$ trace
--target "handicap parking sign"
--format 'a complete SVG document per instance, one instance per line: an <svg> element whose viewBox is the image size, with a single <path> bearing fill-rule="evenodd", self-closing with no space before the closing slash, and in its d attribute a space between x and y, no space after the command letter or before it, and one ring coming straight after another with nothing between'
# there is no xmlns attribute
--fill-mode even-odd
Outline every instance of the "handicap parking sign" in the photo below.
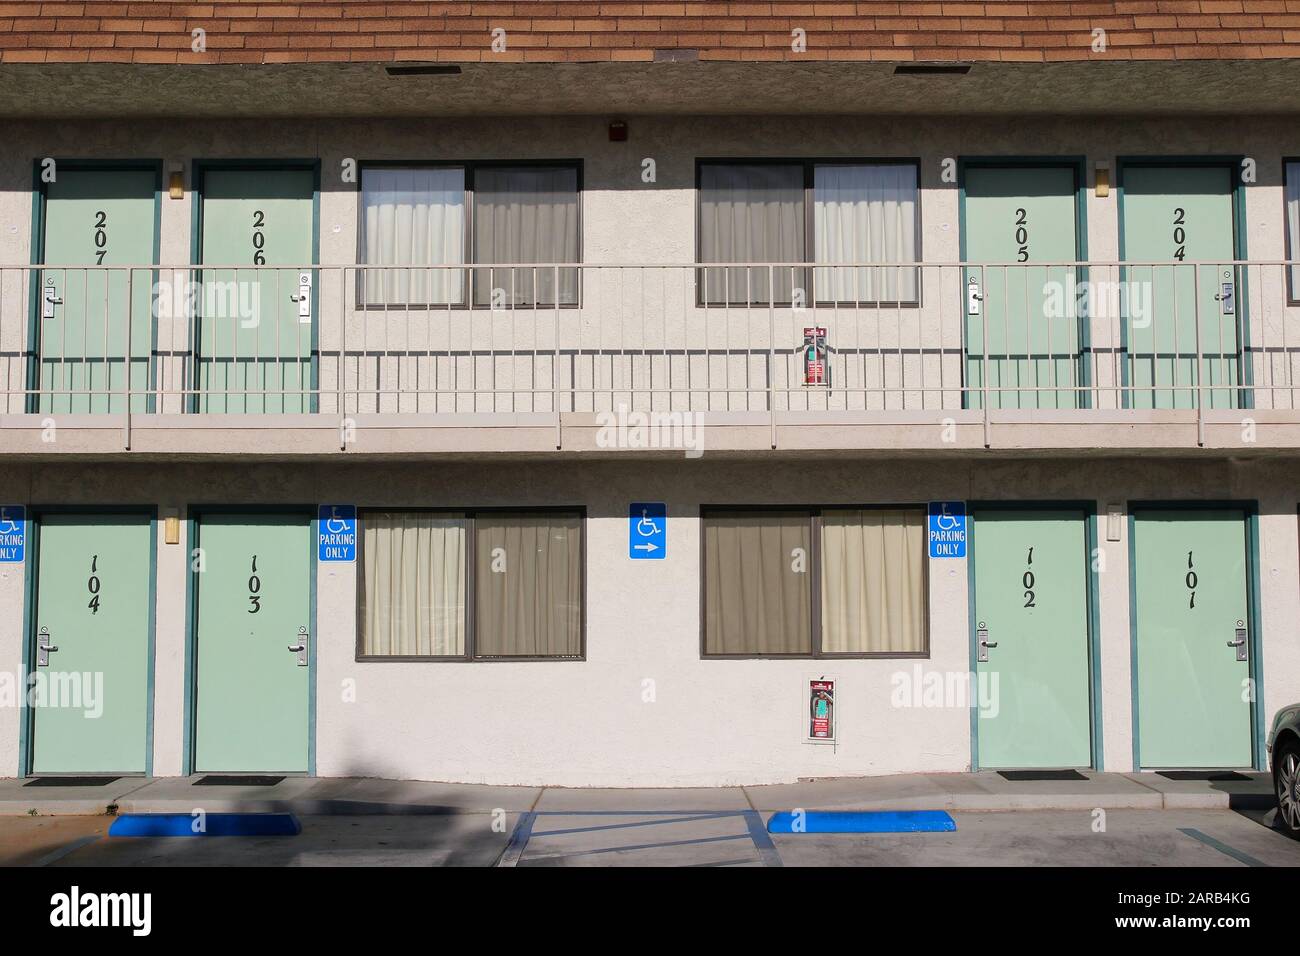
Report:
<svg viewBox="0 0 1300 956"><path fill-rule="evenodd" d="M962 558L966 556L967 542L967 519L965 501L939 501L929 503L929 525L928 529L929 551L930 558Z"/></svg>
<svg viewBox="0 0 1300 956"><path fill-rule="evenodd" d="M634 502L629 505L629 558L636 560L656 560L666 558L666 504L661 502Z"/></svg>
<svg viewBox="0 0 1300 956"><path fill-rule="evenodd" d="M25 507L20 505L0 505L0 563L22 563L25 559Z"/></svg>
<svg viewBox="0 0 1300 956"><path fill-rule="evenodd" d="M356 557L357 531L356 507L352 505L320 505L318 516L318 561L323 562L347 562L354 561Z"/></svg>

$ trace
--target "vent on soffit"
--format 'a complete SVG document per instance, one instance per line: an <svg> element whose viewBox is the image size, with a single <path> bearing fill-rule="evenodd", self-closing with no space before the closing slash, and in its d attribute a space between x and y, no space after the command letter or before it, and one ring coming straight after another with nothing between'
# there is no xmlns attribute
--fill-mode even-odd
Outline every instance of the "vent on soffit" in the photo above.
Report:
<svg viewBox="0 0 1300 956"><path fill-rule="evenodd" d="M442 65L422 65L388 66L384 69L389 76L453 75L461 75L461 66L444 64Z"/></svg>
<svg viewBox="0 0 1300 956"><path fill-rule="evenodd" d="M929 75L967 75L972 67L968 64L902 64L895 67L894 75L924 76Z"/></svg>

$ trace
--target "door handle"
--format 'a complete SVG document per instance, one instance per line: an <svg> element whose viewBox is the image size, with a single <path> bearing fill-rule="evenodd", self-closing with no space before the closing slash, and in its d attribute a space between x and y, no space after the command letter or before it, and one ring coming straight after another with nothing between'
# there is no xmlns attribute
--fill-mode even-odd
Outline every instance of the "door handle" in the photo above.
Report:
<svg viewBox="0 0 1300 956"><path fill-rule="evenodd" d="M1236 661L1247 661L1249 652L1248 643L1248 633L1243 621L1238 621L1235 631L1235 639L1227 642L1227 646L1236 649Z"/></svg>
<svg viewBox="0 0 1300 956"><path fill-rule="evenodd" d="M968 280L967 294L968 292L968 315L977 316L980 314L980 303L984 298L977 280L973 275Z"/></svg>
<svg viewBox="0 0 1300 956"><path fill-rule="evenodd" d="M42 303L42 318L47 319L53 319L55 314L54 310L55 306L63 304L63 299L58 296L54 277L51 276L46 279L46 284L43 290Z"/></svg>
<svg viewBox="0 0 1300 956"><path fill-rule="evenodd" d="M297 654L297 666L308 666L308 634L305 626L300 626L298 630L297 639L297 643L289 645L287 649L291 652Z"/></svg>
<svg viewBox="0 0 1300 956"><path fill-rule="evenodd" d="M989 632L984 622L980 622L976 634L978 643L977 662L988 662L989 658L988 653L988 649L997 647L997 642L991 642L988 640Z"/></svg>
<svg viewBox="0 0 1300 956"><path fill-rule="evenodd" d="M307 324L311 323L311 301L312 279L311 273L299 273L298 295L290 295L290 300L298 304L298 314L300 323Z"/></svg>
<svg viewBox="0 0 1300 956"><path fill-rule="evenodd" d="M50 663L49 657L49 653L54 652L60 649L51 643L52 637L47 628L43 626L38 634L37 661L37 667L48 667Z"/></svg>

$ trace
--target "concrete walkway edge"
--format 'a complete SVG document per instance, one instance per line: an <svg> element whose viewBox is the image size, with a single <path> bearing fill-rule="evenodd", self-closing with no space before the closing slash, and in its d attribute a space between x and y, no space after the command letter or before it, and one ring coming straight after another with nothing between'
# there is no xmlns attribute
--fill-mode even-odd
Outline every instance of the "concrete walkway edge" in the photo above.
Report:
<svg viewBox="0 0 1300 956"><path fill-rule="evenodd" d="M1265 773L1244 774L1245 780L1174 780L1156 773L1084 773L1085 780L1008 780L992 770L973 773L902 775L821 779L794 783L743 787L655 789L583 789L496 786L350 778L287 777L273 786L194 786L195 778L123 778L103 787L30 787L27 780L0 779L0 815L92 815L108 813L215 812L288 812L328 815L425 815L504 812L512 816L534 810L543 796L588 809L650 809L659 805L714 807L736 803L736 808L765 813L781 810L903 810L930 809L963 812L1032 810L1159 809L1220 809L1267 810L1274 805L1271 777Z"/></svg>

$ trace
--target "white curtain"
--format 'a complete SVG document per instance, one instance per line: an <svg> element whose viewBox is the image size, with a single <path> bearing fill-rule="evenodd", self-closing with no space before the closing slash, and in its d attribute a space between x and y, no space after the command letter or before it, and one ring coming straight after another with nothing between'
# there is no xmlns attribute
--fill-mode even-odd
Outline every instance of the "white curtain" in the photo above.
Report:
<svg viewBox="0 0 1300 956"><path fill-rule="evenodd" d="M866 510L826 510L822 517L822 650L826 653L923 653L926 649L926 598L924 514L920 509L900 510L870 509Z"/></svg>
<svg viewBox="0 0 1300 956"><path fill-rule="evenodd" d="M362 171L362 245L366 265L408 267L402 268L361 270L362 302L368 305L445 305L463 302L464 270L432 267L460 264L465 261L465 189L463 168L371 168Z"/></svg>
<svg viewBox="0 0 1300 956"><path fill-rule="evenodd" d="M814 167L814 248L817 263L881 263L892 264L918 262L916 224L918 194L916 167L910 164L856 165L825 164ZM912 268L882 268L818 268L814 280L817 300L839 302L916 301L918 272Z"/></svg>
<svg viewBox="0 0 1300 956"><path fill-rule="evenodd" d="M466 588L466 524L465 516L411 512L367 512L362 515L364 591L360 597L363 656L459 656L465 654Z"/></svg>
<svg viewBox="0 0 1300 956"><path fill-rule="evenodd" d="M1287 163L1285 173L1286 216L1287 224L1287 251L1288 259L1293 262L1300 261L1300 162ZM1300 298L1300 266L1290 266L1289 271L1289 298Z"/></svg>

